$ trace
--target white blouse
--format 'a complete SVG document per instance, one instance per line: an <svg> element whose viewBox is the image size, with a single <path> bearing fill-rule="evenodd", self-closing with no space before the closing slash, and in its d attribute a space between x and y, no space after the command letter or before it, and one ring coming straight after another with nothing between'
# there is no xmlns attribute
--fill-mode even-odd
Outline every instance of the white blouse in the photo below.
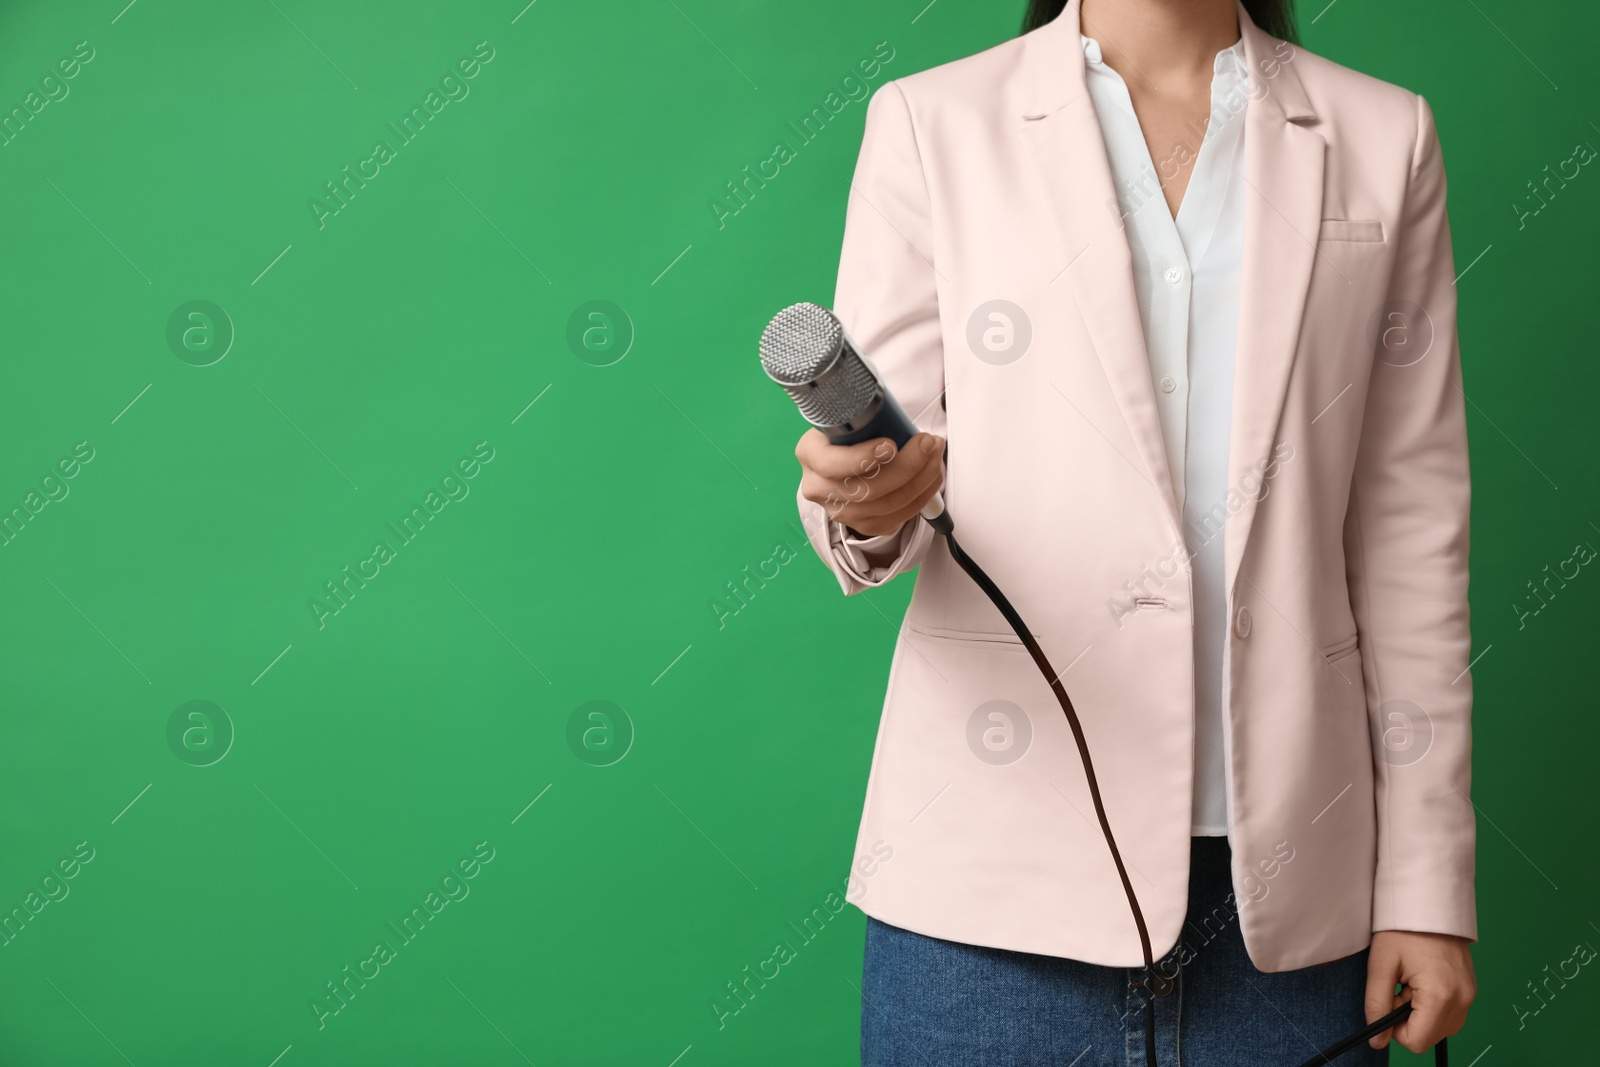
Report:
<svg viewBox="0 0 1600 1067"><path fill-rule="evenodd" d="M1135 286L1164 442L1182 513L1193 575L1196 735L1192 835L1221 836L1228 832L1222 725L1224 702L1223 654L1227 625L1222 528L1210 517L1225 498L1243 230L1244 113L1248 88L1242 40L1216 54L1213 67L1211 112L1176 219L1167 206L1158 176L1171 173L1193 146L1177 147L1158 164L1153 161L1123 78L1103 62L1098 42L1083 35L1089 90L1100 123L1132 255Z"/></svg>

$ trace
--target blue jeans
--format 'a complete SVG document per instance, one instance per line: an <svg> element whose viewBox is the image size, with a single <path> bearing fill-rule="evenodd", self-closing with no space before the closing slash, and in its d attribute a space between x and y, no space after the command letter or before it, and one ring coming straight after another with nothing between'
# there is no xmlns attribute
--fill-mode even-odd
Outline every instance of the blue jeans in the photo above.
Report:
<svg viewBox="0 0 1600 1067"><path fill-rule="evenodd" d="M1129 985L1139 970L1102 967L1072 960L943 941L869 919L866 936L861 1045L863 1067L1145 1067L1143 990ZM1325 964L1282 973L1260 973L1248 959L1240 932L1229 873L1230 851L1226 838L1193 837L1188 917L1177 948L1158 967L1177 978L1175 992L1156 1000L1158 1067L1297 1067L1322 1048L1363 1027L1368 950ZM1369 1067L1388 1063L1388 1053L1363 1044L1334 1061L1337 1067Z"/></svg>

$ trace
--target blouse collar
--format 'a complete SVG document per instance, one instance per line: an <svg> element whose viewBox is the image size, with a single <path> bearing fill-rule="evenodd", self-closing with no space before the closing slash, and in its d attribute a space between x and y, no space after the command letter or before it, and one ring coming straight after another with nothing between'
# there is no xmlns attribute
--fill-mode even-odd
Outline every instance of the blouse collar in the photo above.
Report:
<svg viewBox="0 0 1600 1067"><path fill-rule="evenodd" d="M1242 38L1216 54L1213 65L1214 74L1242 73L1245 65L1244 44ZM1097 41L1091 37L1080 33L1082 45L1086 61L1092 66L1104 66L1101 49Z"/></svg>

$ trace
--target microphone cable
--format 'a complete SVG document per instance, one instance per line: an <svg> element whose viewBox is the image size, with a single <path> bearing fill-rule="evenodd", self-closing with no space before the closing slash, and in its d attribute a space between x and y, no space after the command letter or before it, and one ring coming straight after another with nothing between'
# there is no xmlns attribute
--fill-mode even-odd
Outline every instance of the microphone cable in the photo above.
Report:
<svg viewBox="0 0 1600 1067"><path fill-rule="evenodd" d="M1409 1000L1388 1014L1374 1021L1361 1030L1340 1040L1306 1061L1300 1067L1323 1067L1339 1056L1386 1029L1403 1021L1412 1014L1413 1006ZM1436 1067L1448 1067L1448 1056L1447 1039L1441 1038L1434 1047Z"/></svg>
<svg viewBox="0 0 1600 1067"><path fill-rule="evenodd" d="M1147 925L1108 819L1081 721L1063 684L1034 635L1001 590L964 549L954 535L954 525L947 509L926 520L945 539L952 558L996 606L1020 639L1057 698L1076 742L1098 822L1125 892L1141 944L1143 959L1143 978L1132 983L1145 989L1144 1031L1147 1067L1156 1067L1156 999L1171 994L1175 986L1174 979L1156 970ZM1409 1000L1387 1015L1311 1057L1301 1067L1323 1067L1367 1039L1408 1018L1413 1008ZM1435 1045L1435 1067L1447 1067L1449 1057L1445 1038Z"/></svg>
<svg viewBox="0 0 1600 1067"><path fill-rule="evenodd" d="M1147 925L1108 819L1083 728L1069 695L1043 650L1019 614L996 584L965 551L954 536L954 526L947 509L928 521L935 530L944 535L952 557L997 607L1019 637L1048 682L1064 713L1077 745L1097 818L1127 898L1138 933L1144 962L1144 978L1134 984L1145 988L1144 1028L1147 1065L1157 1067L1155 1033L1155 1000L1172 992L1174 980L1156 971Z"/></svg>

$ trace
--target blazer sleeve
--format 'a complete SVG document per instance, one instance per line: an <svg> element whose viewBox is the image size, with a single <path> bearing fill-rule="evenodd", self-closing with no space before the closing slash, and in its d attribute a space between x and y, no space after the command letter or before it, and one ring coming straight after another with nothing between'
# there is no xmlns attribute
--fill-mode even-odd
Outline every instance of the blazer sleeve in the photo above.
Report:
<svg viewBox="0 0 1600 1067"><path fill-rule="evenodd" d="M945 437L943 355L934 267L931 207L908 103L898 83L890 81L874 93L868 104L863 138L849 194L833 310L865 356L873 362L904 409L920 429ZM824 507L796 493L801 519L814 550L836 575L846 596L882 584L919 565L935 535L929 524L914 518L893 534L861 539L850 534Z"/></svg>
<svg viewBox="0 0 1600 1067"><path fill-rule="evenodd" d="M1469 470L1462 377L1457 336L1453 254L1446 211L1446 178L1431 108L1418 96L1416 137L1397 239L1396 261L1380 328L1408 331L1407 344L1432 340L1421 358L1374 359L1345 528L1347 575L1363 653L1362 670L1373 742L1378 844L1371 929L1443 933L1475 940L1475 812L1470 792L1471 640L1468 613Z"/></svg>

